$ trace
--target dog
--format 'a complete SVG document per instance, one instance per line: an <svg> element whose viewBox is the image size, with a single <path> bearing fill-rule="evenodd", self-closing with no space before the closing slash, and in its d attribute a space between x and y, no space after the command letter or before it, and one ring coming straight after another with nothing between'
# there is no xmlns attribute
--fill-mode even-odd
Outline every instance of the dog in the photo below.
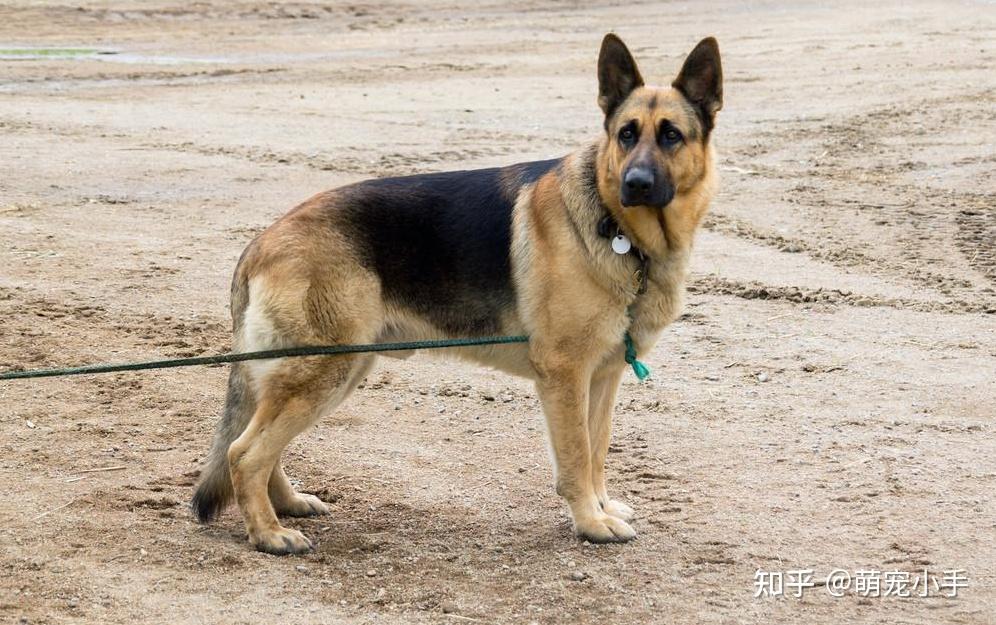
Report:
<svg viewBox="0 0 996 625"><path fill-rule="evenodd" d="M648 87L623 40L610 33L603 39L598 60L598 103L604 115L604 130L594 142L563 158L489 169L435 173L365 181L315 195L289 212L253 240L241 255L232 283L233 346L240 352L299 346L528 334L528 343L452 348L450 354L534 380L547 422L557 493L567 501L577 536L592 542L624 542L635 538L630 507L608 495L604 468L617 389L629 363L652 348L664 327L679 315L693 237L717 188L711 133L722 102L722 71L717 40L706 37L691 51L670 87ZM313 495L295 492L281 466L281 453L292 439L342 402L367 375L376 356L361 353L244 362L232 366L224 410L191 506L202 523L214 518L234 498L243 516L251 545L271 554L299 554L314 549L311 541L298 531L281 526L277 517L329 514L329 507Z"/></svg>

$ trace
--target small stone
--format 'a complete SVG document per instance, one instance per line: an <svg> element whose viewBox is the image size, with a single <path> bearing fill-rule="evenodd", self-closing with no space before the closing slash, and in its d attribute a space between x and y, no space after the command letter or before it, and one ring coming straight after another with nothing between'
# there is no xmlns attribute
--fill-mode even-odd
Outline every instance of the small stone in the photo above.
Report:
<svg viewBox="0 0 996 625"><path fill-rule="evenodd" d="M377 575L377 571L374 569L370 569L366 571L366 576L369 577L374 577Z"/></svg>
<svg viewBox="0 0 996 625"><path fill-rule="evenodd" d="M27 427L33 429L36 427L35 423L30 420L26 420L25 423Z"/></svg>
<svg viewBox="0 0 996 625"><path fill-rule="evenodd" d="M74 608L78 607L79 603L79 598L77 597L71 597L68 601L68 605L70 608Z"/></svg>
<svg viewBox="0 0 996 625"><path fill-rule="evenodd" d="M307 571L307 567L303 565L298 565L294 568L298 571L303 573Z"/></svg>
<svg viewBox="0 0 996 625"><path fill-rule="evenodd" d="M588 576L586 572L580 571L572 571L569 576L572 581L579 582L584 581Z"/></svg>
<svg viewBox="0 0 996 625"><path fill-rule="evenodd" d="M720 377L718 375L714 374L708 374L703 377L708 381L719 381Z"/></svg>
<svg viewBox="0 0 996 625"><path fill-rule="evenodd" d="M764 372L760 372L762 373L757 374L757 380L760 382L766 382L770 380L770 376L766 373Z"/></svg>

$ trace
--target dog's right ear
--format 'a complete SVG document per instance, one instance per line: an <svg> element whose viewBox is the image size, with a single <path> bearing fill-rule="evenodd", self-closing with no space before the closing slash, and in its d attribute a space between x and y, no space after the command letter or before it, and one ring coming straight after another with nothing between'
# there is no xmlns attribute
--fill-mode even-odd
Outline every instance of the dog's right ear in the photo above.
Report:
<svg viewBox="0 0 996 625"><path fill-rule="evenodd" d="M598 63L599 94L598 102L607 119L634 89L644 85L644 81L640 74L635 61L627 48L620 38L613 33L609 33L604 38L601 46Z"/></svg>

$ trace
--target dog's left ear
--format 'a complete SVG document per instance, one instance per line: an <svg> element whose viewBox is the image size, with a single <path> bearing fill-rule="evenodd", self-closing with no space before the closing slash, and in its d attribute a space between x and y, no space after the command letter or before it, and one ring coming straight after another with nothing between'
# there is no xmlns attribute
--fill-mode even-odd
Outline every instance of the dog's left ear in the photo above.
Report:
<svg viewBox="0 0 996 625"><path fill-rule="evenodd" d="M607 119L634 89L644 85L644 81L640 74L635 61L626 46L619 37L612 33L608 33L604 38L601 46L598 63L599 94L598 102Z"/></svg>
<svg viewBox="0 0 996 625"><path fill-rule="evenodd" d="M686 59L678 77L672 82L672 86L681 92L699 111L707 133L713 126L715 113L723 107L722 70L718 45L716 38L708 37L699 42Z"/></svg>

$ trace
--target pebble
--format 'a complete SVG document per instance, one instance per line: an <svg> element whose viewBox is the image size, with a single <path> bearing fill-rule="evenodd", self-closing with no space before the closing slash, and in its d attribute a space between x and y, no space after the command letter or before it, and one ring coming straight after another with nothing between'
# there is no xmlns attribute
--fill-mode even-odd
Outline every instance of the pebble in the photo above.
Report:
<svg viewBox="0 0 996 625"><path fill-rule="evenodd" d="M68 606L71 608L76 608L79 604L79 598L75 597L71 597L68 601Z"/></svg>
<svg viewBox="0 0 996 625"><path fill-rule="evenodd" d="M757 375L757 380L760 382L766 382L770 380L770 376L766 373L762 372Z"/></svg>
<svg viewBox="0 0 996 625"><path fill-rule="evenodd" d="M707 381L719 381L719 376L715 374L708 374L704 376Z"/></svg>
<svg viewBox="0 0 996 625"><path fill-rule="evenodd" d="M294 568L298 571L303 573L307 571L307 567L303 565L298 565Z"/></svg>
<svg viewBox="0 0 996 625"><path fill-rule="evenodd" d="M377 575L377 571L374 569L370 569L366 571L367 578L368 577L374 577Z"/></svg>
<svg viewBox="0 0 996 625"><path fill-rule="evenodd" d="M588 576L586 572L580 571L572 571L569 576L572 581L579 582L584 581Z"/></svg>

